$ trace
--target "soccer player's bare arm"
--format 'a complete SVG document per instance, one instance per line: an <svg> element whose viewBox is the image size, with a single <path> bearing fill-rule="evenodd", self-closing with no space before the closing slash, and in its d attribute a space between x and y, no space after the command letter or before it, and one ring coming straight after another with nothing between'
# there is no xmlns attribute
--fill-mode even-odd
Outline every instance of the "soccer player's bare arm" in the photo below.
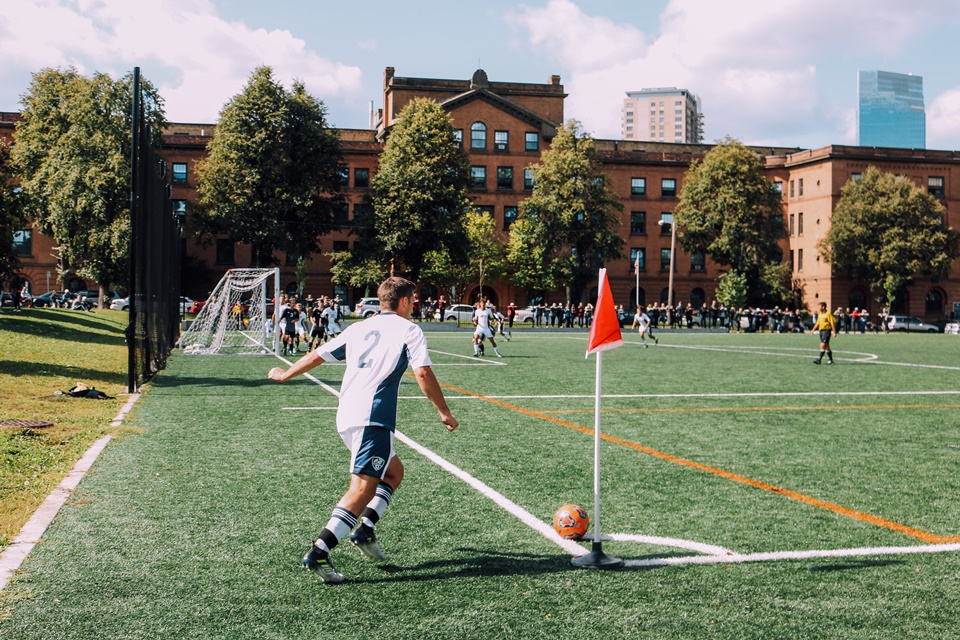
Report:
<svg viewBox="0 0 960 640"><path fill-rule="evenodd" d="M418 384L423 392L439 412L441 418L441 422L446 425L447 431L452 431L458 427L459 423L452 415L447 405L439 384L432 370L429 366L416 368L415 373Z"/></svg>
<svg viewBox="0 0 960 640"><path fill-rule="evenodd" d="M314 351L303 356L286 371L279 367L275 367L270 370L268 374L268 379L281 383L309 371L323 363L323 359Z"/></svg>

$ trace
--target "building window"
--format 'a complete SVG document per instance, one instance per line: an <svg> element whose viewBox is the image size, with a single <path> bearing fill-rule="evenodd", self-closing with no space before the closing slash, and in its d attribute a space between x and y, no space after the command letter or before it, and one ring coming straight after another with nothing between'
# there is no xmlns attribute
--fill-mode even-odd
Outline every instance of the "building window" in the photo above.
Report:
<svg viewBox="0 0 960 640"><path fill-rule="evenodd" d="M481 122L475 122L471 127L471 149L486 149L486 144L487 130L486 125Z"/></svg>
<svg viewBox="0 0 960 640"><path fill-rule="evenodd" d="M646 267L645 262L645 248L631 248L630 253L630 257L631 267L636 274L636 270L645 271Z"/></svg>
<svg viewBox="0 0 960 640"><path fill-rule="evenodd" d="M497 189L502 190L513 190L513 178L514 172L513 167L497 167Z"/></svg>
<svg viewBox="0 0 960 640"><path fill-rule="evenodd" d="M518 206L504 206L503 230L508 232L512 224L516 221L518 214Z"/></svg>
<svg viewBox="0 0 960 640"><path fill-rule="evenodd" d="M797 258L796 269L799 273L803 271L803 249L797 249Z"/></svg>
<svg viewBox="0 0 960 640"><path fill-rule="evenodd" d="M509 150L509 131L495 131L494 146L495 151L499 151L504 152Z"/></svg>
<svg viewBox="0 0 960 640"><path fill-rule="evenodd" d="M631 196L646 196L646 183L645 178L641 177L632 177L631 180Z"/></svg>
<svg viewBox="0 0 960 640"><path fill-rule="evenodd" d="M172 212L182 226L185 219L187 211L187 200L172 200Z"/></svg>
<svg viewBox="0 0 960 640"><path fill-rule="evenodd" d="M486 166L471 166L471 174L472 188L477 189L486 189Z"/></svg>
<svg viewBox="0 0 960 640"><path fill-rule="evenodd" d="M795 234L795 214L789 214L789 234L792 238Z"/></svg>
<svg viewBox="0 0 960 640"><path fill-rule="evenodd" d="M357 203L353 205L354 223L354 227L368 227L372 226L372 217L374 210L372 204L366 203Z"/></svg>
<svg viewBox="0 0 960 640"><path fill-rule="evenodd" d="M525 132L525 151L539 151L539 134L536 132Z"/></svg>
<svg viewBox="0 0 960 640"><path fill-rule="evenodd" d="M928 177L928 193L936 197L944 197L945 193L944 183L944 178L939 176Z"/></svg>
<svg viewBox="0 0 960 640"><path fill-rule="evenodd" d="M660 271L668 271L670 267L670 262L671 252L669 248L662 248L660 254Z"/></svg>
<svg viewBox="0 0 960 640"><path fill-rule="evenodd" d="M802 179L798 179L798 197L803 197L803 179L801 178Z"/></svg>
<svg viewBox="0 0 960 640"><path fill-rule="evenodd" d="M789 198L794 198L795 194L795 183L792 179L789 183Z"/></svg>
<svg viewBox="0 0 960 640"><path fill-rule="evenodd" d="M369 168L354 168L354 188L369 188L370 172Z"/></svg>
<svg viewBox="0 0 960 640"><path fill-rule="evenodd" d="M705 254L701 252L695 252L691 254L691 271L705 271Z"/></svg>
<svg viewBox="0 0 960 640"><path fill-rule="evenodd" d="M535 183L534 170L529 168L524 168L524 190L532 190Z"/></svg>
<svg viewBox="0 0 960 640"><path fill-rule="evenodd" d="M944 299L942 293L937 290L931 290L926 294L925 301L925 313L929 315L939 315L943 313L944 307Z"/></svg>
<svg viewBox="0 0 960 640"><path fill-rule="evenodd" d="M803 236L803 214L802 212L797 215L797 236Z"/></svg>
<svg viewBox="0 0 960 640"><path fill-rule="evenodd" d="M337 253L348 252L349 250L349 241L335 240L333 243L333 252Z"/></svg>
<svg viewBox="0 0 960 640"><path fill-rule="evenodd" d="M175 184L187 184L187 163L172 163L172 182Z"/></svg>
<svg viewBox="0 0 960 640"><path fill-rule="evenodd" d="M676 197L676 180L674 179L665 178L661 180L662 197Z"/></svg>
<svg viewBox="0 0 960 640"><path fill-rule="evenodd" d="M482 214L491 219L495 218L494 217L494 206L490 205L475 205L474 208L476 211Z"/></svg>
<svg viewBox="0 0 960 640"><path fill-rule="evenodd" d="M662 236L667 236L671 235L672 219L672 213L668 212L663 212L665 213L661 213L661 219L658 225L660 228Z"/></svg>
<svg viewBox="0 0 960 640"><path fill-rule="evenodd" d="M338 186L343 189L349 188L349 169L346 167L342 167L337 170L338 180Z"/></svg>
<svg viewBox="0 0 960 640"><path fill-rule="evenodd" d="M782 195L783 191L783 185L782 181L777 181L773 182L774 190L778 193Z"/></svg>
<svg viewBox="0 0 960 640"><path fill-rule="evenodd" d="M216 264L234 264L234 242L230 239L217 239L216 244Z"/></svg>
<svg viewBox="0 0 960 640"><path fill-rule="evenodd" d="M13 242L15 255L23 257L32 256L32 228L13 231Z"/></svg>
<svg viewBox="0 0 960 640"><path fill-rule="evenodd" d="M333 212L333 226L341 228L349 226L349 204L343 204L336 207Z"/></svg>
<svg viewBox="0 0 960 640"><path fill-rule="evenodd" d="M862 178L862 174L860 173L852 173L851 175L851 179L856 180L861 180Z"/></svg>
<svg viewBox="0 0 960 640"><path fill-rule="evenodd" d="M287 253L286 255L286 259L285 266L296 266L301 258L295 254Z"/></svg>
<svg viewBox="0 0 960 640"><path fill-rule="evenodd" d="M463 148L463 129L455 129L452 133L455 145L459 148Z"/></svg>
<svg viewBox="0 0 960 640"><path fill-rule="evenodd" d="M630 235L646 235L646 213L642 211L632 211L630 214Z"/></svg>

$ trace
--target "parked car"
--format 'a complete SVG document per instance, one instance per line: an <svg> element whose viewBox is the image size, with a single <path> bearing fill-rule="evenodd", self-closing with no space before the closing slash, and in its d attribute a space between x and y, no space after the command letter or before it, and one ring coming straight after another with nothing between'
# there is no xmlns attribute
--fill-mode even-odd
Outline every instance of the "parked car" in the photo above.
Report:
<svg viewBox="0 0 960 640"><path fill-rule="evenodd" d="M186 313L195 304L194 300L188 297L184 296L179 296L179 303L180 311L181 315Z"/></svg>
<svg viewBox="0 0 960 640"><path fill-rule="evenodd" d="M56 307L60 305L62 297L60 292L51 291L33 298L33 307Z"/></svg>
<svg viewBox="0 0 960 640"><path fill-rule="evenodd" d="M439 311L435 313L436 320L442 320L464 322L471 322L474 314L475 309L472 305L462 304L455 304L446 308L443 312L444 316L442 319L438 317Z"/></svg>
<svg viewBox="0 0 960 640"><path fill-rule="evenodd" d="M939 328L935 325L926 323L914 316L890 315L888 318L888 327L890 331L901 331L935 333L939 332Z"/></svg>
<svg viewBox="0 0 960 640"><path fill-rule="evenodd" d="M535 323L536 306L531 305L517 311L513 322L527 322L532 324Z"/></svg>
<svg viewBox="0 0 960 640"><path fill-rule="evenodd" d="M372 297L361 298L361 300L356 304L354 314L360 318L368 318L378 313L380 309L380 303L378 298Z"/></svg>
<svg viewBox="0 0 960 640"><path fill-rule="evenodd" d="M114 310L129 311L129 297L121 298L118 297L113 299L110 304L110 309Z"/></svg>

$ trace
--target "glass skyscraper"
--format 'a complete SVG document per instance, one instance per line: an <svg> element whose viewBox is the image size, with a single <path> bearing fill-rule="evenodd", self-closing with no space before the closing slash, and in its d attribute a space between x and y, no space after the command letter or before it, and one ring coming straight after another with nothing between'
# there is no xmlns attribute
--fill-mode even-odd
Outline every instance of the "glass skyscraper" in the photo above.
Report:
<svg viewBox="0 0 960 640"><path fill-rule="evenodd" d="M881 71L859 71L858 76L858 146L909 148L924 149L926 145L925 136L925 117L922 76Z"/></svg>

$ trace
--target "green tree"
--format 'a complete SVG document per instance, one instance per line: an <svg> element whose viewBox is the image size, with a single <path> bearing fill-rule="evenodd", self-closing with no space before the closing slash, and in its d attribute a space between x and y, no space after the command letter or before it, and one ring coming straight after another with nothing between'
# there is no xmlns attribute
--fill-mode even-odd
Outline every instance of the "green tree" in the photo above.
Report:
<svg viewBox="0 0 960 640"><path fill-rule="evenodd" d="M868 282L874 288L883 291L889 307L918 274L933 278L945 277L949 273L951 265L960 255L960 233L944 225L944 208L937 199L906 177L882 172L872 165L863 172L861 179L848 181L841 191L841 197L833 211L830 229L818 245L825 261L840 270L848 269L854 278Z"/></svg>
<svg viewBox="0 0 960 640"><path fill-rule="evenodd" d="M467 157L455 140L451 118L436 101L418 97L406 105L398 117L399 121L391 130L375 176L370 183L373 207L372 224L361 237L358 248L361 257L379 256L389 274L404 272L413 280L419 279L425 256L431 250L447 252L453 264L465 264L467 257L467 240L463 219L472 206L466 194L469 184L469 166Z"/></svg>
<svg viewBox="0 0 960 640"><path fill-rule="evenodd" d="M718 301L731 309L743 307L747 303L748 287L747 279L744 275L732 270L718 277L718 286L716 292L716 297Z"/></svg>
<svg viewBox="0 0 960 640"><path fill-rule="evenodd" d="M584 287L596 278L596 272L603 261L621 259L624 243L618 232L622 208L619 199L609 188L593 139L583 132L579 123L571 119L558 133L541 159L541 164L532 166L535 183L531 197L521 203L517 219L512 226L508 245L509 257L518 285L533 290L554 290L559 283L567 284L573 300L579 300Z"/></svg>
<svg viewBox="0 0 960 640"><path fill-rule="evenodd" d="M38 231L52 236L58 244L62 277L71 269L82 277L98 282L102 293L113 285L122 285L128 276L131 124L133 89L132 73L117 81L99 72L88 79L71 69L44 69L33 75L31 85L21 101L23 120L17 125L12 152L12 161L21 184L25 216L33 221ZM157 146L165 123L161 99L150 83L142 79L142 103ZM101 306L107 297L100 295Z"/></svg>
<svg viewBox="0 0 960 640"><path fill-rule="evenodd" d="M472 209L465 215L464 226L467 237L467 264L455 264L451 258L449 251L444 249L431 251L426 254L420 279L462 294L469 282L478 282L482 289L485 282L497 281L506 275L507 269L506 255L507 249L506 241L497 233L494 219L480 210Z"/></svg>
<svg viewBox="0 0 960 640"><path fill-rule="evenodd" d="M685 176L683 188L675 214L678 243L686 252L705 252L717 263L729 267L746 278L748 285L748 303L780 303L785 291L789 295L789 267L782 264L782 252L777 241L782 235L782 214L781 195L764 175L762 161L758 155L736 140L727 137L710 150L701 161L693 163Z"/></svg>
<svg viewBox="0 0 960 640"><path fill-rule="evenodd" d="M19 193L14 185L9 158L9 150L6 144L0 141L0 283L11 282L12 286L17 286L12 281L16 276L20 268L20 262L13 243L14 233L23 228L23 220L20 213L20 206L17 201Z"/></svg>
<svg viewBox="0 0 960 640"><path fill-rule="evenodd" d="M273 79L271 67L263 66L255 69L244 89L224 106L206 157L197 167L198 207L194 219L200 237L207 241L219 234L252 246L254 266L262 267L279 264L275 251L282 251L303 260L319 250L319 236L332 231L335 212L345 205L338 191L344 167L340 142L336 132L328 127L324 103L307 93L303 83L295 82L289 92Z"/></svg>

